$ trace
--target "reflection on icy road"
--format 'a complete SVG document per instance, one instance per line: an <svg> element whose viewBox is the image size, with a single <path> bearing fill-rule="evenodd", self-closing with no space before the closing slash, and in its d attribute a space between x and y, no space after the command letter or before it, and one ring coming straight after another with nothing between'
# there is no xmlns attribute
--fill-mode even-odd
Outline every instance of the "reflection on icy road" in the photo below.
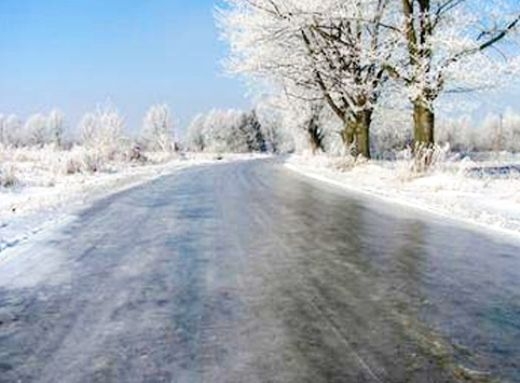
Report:
<svg viewBox="0 0 520 383"><path fill-rule="evenodd" d="M109 198L84 211L72 225L38 243L26 245L0 266L0 382L404 382L445 382L469 379L481 381L496 378L520 382L520 248L464 229L437 222L421 216L304 180L268 160L190 169Z"/></svg>

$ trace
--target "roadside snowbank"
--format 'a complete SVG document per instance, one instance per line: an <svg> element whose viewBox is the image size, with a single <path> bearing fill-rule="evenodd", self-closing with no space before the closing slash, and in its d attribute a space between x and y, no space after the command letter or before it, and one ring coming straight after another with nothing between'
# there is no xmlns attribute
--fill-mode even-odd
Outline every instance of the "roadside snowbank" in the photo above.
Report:
<svg viewBox="0 0 520 383"><path fill-rule="evenodd" d="M52 164L60 163L63 152L50 153L36 150L32 152L25 151L23 161L19 158L9 161L4 157L3 165L13 173L14 186L0 187L0 253L5 250L29 239L34 235L49 228L53 228L72 219L74 211L86 207L96 200L188 167L226 161L245 159L252 157L245 155L226 155L222 158L209 154L161 155L149 156L150 162L146 164L127 162L112 162L103 172L81 172L70 174L57 170Z"/></svg>
<svg viewBox="0 0 520 383"><path fill-rule="evenodd" d="M419 175L411 171L412 163L406 160L396 161L370 161L353 166L346 160L321 156L291 156L285 163L286 167L303 175L360 193L380 198L386 201L407 206L485 228L491 228L520 240L520 156L502 154L492 159L473 161L468 159L443 161L427 174Z"/></svg>

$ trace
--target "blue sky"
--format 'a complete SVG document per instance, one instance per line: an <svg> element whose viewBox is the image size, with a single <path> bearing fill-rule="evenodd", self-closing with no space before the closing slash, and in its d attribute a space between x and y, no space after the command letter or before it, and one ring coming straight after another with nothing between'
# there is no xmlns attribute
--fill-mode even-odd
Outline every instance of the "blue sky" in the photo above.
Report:
<svg viewBox="0 0 520 383"><path fill-rule="evenodd" d="M224 75L220 63L225 54L225 45L219 41L213 17L214 1L210 0L0 0L0 113L15 113L21 116L58 107L68 116L68 123L73 126L81 115L108 99L125 115L130 126L138 126L147 107L156 102L167 102L183 125L194 115L213 107L250 107L245 97L246 90L239 81Z"/></svg>

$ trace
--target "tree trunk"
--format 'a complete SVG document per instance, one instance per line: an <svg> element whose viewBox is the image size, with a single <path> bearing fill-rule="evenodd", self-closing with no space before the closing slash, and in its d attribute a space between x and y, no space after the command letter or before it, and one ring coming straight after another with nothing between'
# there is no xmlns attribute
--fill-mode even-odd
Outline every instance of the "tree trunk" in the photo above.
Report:
<svg viewBox="0 0 520 383"><path fill-rule="evenodd" d="M311 148L313 155L320 151L324 151L323 142L324 136L318 124L320 123L317 120L317 114L311 120L307 128L307 132Z"/></svg>
<svg viewBox="0 0 520 383"><path fill-rule="evenodd" d="M423 148L430 148L434 146L435 114L431 106L428 106L423 100L416 100L414 103L414 139L416 148L422 147Z"/></svg>
<svg viewBox="0 0 520 383"><path fill-rule="evenodd" d="M353 155L358 156L360 155L368 159L371 159L370 144L370 137L369 132L372 119L372 110L364 110L357 113L346 121L342 136L344 143L347 147L353 149Z"/></svg>
<svg viewBox="0 0 520 383"><path fill-rule="evenodd" d="M358 121L357 138L357 147L358 155L361 155L367 159L371 159L370 144L370 139L369 132L371 121L372 111L361 111L361 116Z"/></svg>

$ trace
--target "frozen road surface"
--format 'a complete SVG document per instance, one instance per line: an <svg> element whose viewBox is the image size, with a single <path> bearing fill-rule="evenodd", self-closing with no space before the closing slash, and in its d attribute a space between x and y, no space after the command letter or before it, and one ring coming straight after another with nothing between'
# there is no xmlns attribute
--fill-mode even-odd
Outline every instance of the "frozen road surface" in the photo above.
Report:
<svg viewBox="0 0 520 383"><path fill-rule="evenodd" d="M360 197L303 179L271 161L253 161L189 169L105 199L77 216L77 220L48 236L19 246L17 255L0 260L0 382L295 382L387 382L520 381L520 247L410 211Z"/></svg>

